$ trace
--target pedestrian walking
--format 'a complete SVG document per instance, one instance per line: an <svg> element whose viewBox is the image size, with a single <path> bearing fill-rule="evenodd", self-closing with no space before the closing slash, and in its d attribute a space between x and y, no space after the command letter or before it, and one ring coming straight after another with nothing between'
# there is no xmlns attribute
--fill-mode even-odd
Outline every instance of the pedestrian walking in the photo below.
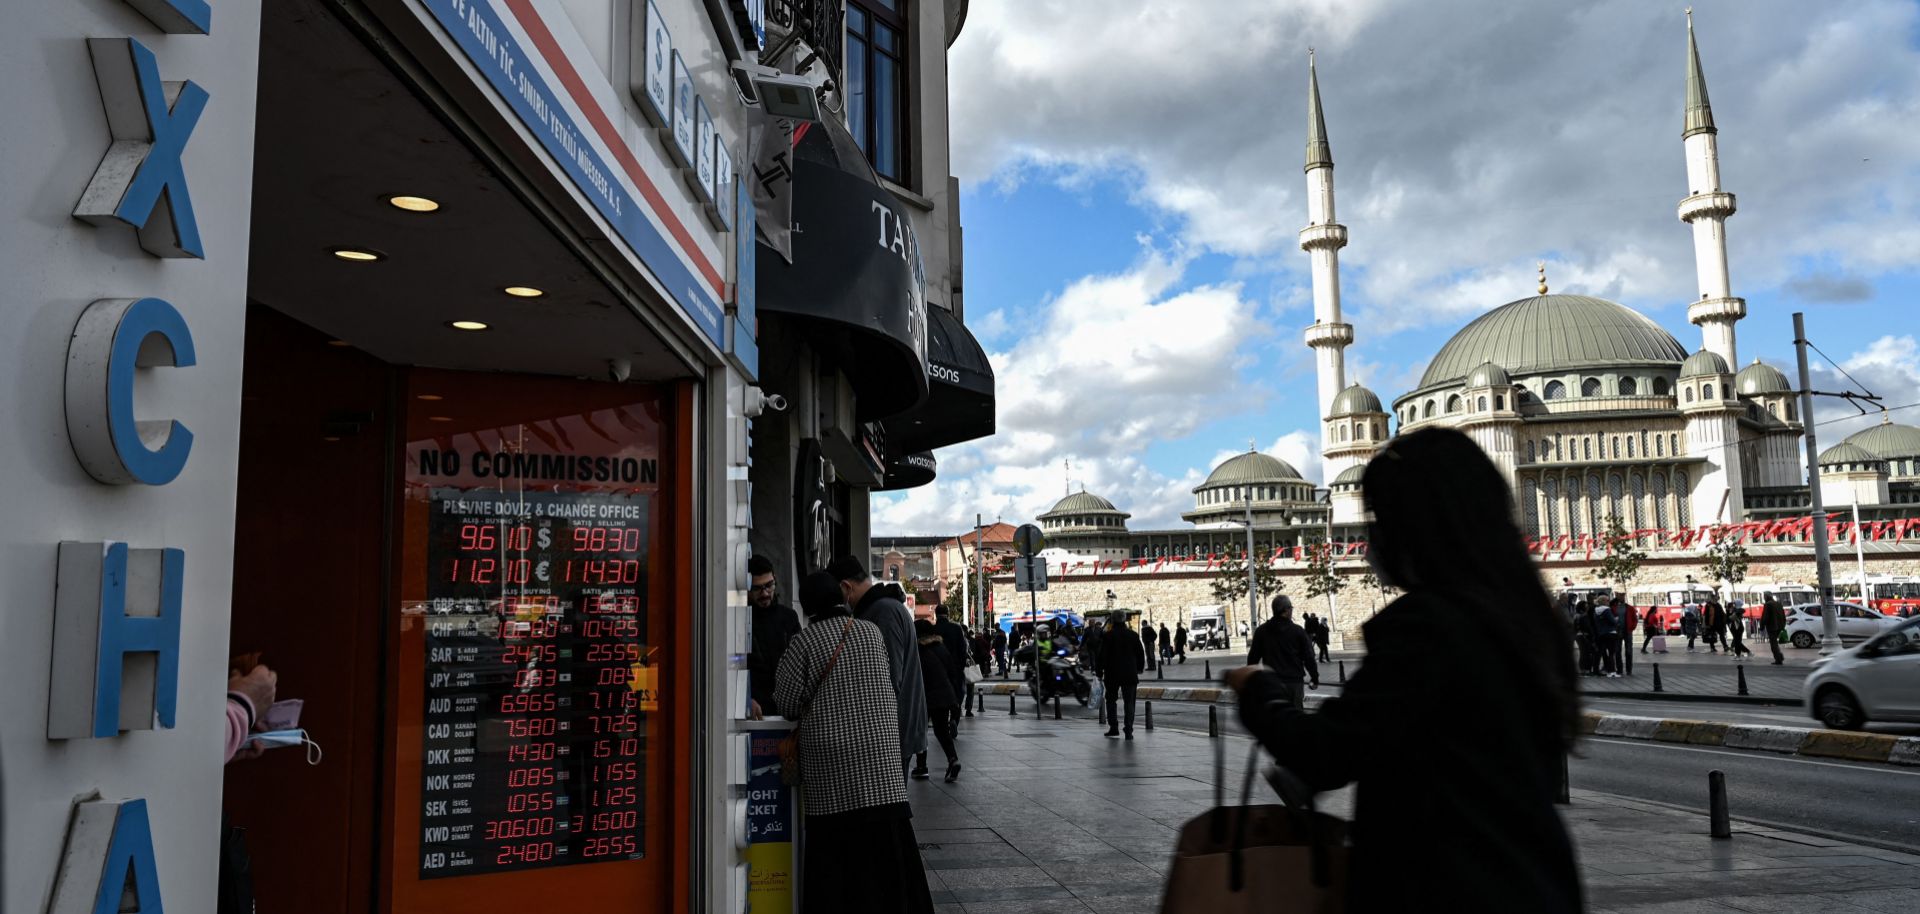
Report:
<svg viewBox="0 0 1920 914"><path fill-rule="evenodd" d="M1108 724L1105 736L1132 739L1137 691L1140 674L1146 667L1146 655L1141 639L1126 623L1124 616L1110 617L1108 629L1101 639L1101 652L1096 659L1095 672L1101 678L1104 689L1104 711ZM1118 712L1122 701L1124 705L1124 726Z"/></svg>
<svg viewBox="0 0 1920 914"><path fill-rule="evenodd" d="M1331 662L1329 651L1331 629L1326 619L1316 616L1314 620L1315 628L1311 635L1311 639L1316 647L1319 662Z"/></svg>
<svg viewBox="0 0 1920 914"><path fill-rule="evenodd" d="M1184 664L1186 657L1186 651L1189 641L1189 633L1184 623L1177 623L1174 635L1175 650L1179 663Z"/></svg>
<svg viewBox="0 0 1920 914"><path fill-rule="evenodd" d="M915 626L927 715L935 737L947 761L945 780L949 784L957 781L961 768L956 743L962 701L965 696L965 681L962 664L953 657L936 623L922 619L915 622ZM916 756L911 776L917 780L928 780L927 751L921 751Z"/></svg>
<svg viewBox="0 0 1920 914"><path fill-rule="evenodd" d="M1696 652L1695 641L1701 626L1700 617L1693 607L1689 606L1684 610L1681 621L1681 630L1686 639L1688 652Z"/></svg>
<svg viewBox="0 0 1920 914"><path fill-rule="evenodd" d="M837 581L844 599L857 618L876 624L886 641L891 681L895 692L901 756L898 769L903 778L913 757L926 750L928 723L917 642L911 611L876 585L859 560L851 556L843 556L834 560L827 569Z"/></svg>
<svg viewBox="0 0 1920 914"><path fill-rule="evenodd" d="M1004 679L1007 675L1009 666L1008 647L1008 640L1006 632L996 627L992 636L991 647L1000 676Z"/></svg>
<svg viewBox="0 0 1920 914"><path fill-rule="evenodd" d="M1166 664L1171 662L1173 654L1172 634L1163 621L1159 626L1157 641L1160 653L1160 663Z"/></svg>
<svg viewBox="0 0 1920 914"><path fill-rule="evenodd" d="M1784 608L1773 592L1766 595L1760 620L1762 629L1771 651L1774 665L1782 665L1784 660L1780 644L1780 636L1786 626L1786 620Z"/></svg>
<svg viewBox="0 0 1920 914"><path fill-rule="evenodd" d="M983 630L975 633L970 646L973 658L977 664L980 676L983 680L989 675L995 654L992 645L994 640Z"/></svg>
<svg viewBox="0 0 1920 914"><path fill-rule="evenodd" d="M1141 626L1140 635L1146 657L1146 671L1152 671L1156 668L1155 651L1156 632L1151 622L1143 620Z"/></svg>
<svg viewBox="0 0 1920 914"><path fill-rule="evenodd" d="M1248 667L1263 665L1273 671L1289 697L1298 707L1304 707L1306 688L1317 689L1319 684L1314 647L1309 636L1292 618L1293 603L1284 593L1272 597L1270 618L1255 629L1246 662Z"/></svg>
<svg viewBox="0 0 1920 914"><path fill-rule="evenodd" d="M1082 639L1080 658L1083 664L1092 669L1096 664L1106 632L1106 624L1089 625Z"/></svg>
<svg viewBox="0 0 1920 914"><path fill-rule="evenodd" d="M1636 630L1641 624L1638 611L1627 602L1624 594L1617 594L1612 598L1611 605L1621 623L1621 631L1615 650L1620 662L1622 671L1627 675L1632 675L1632 641Z"/></svg>
<svg viewBox="0 0 1920 914"><path fill-rule="evenodd" d="M1729 653L1737 658L1741 656L1752 656L1753 652L1743 644L1743 630L1746 619L1746 611L1741 601L1736 598L1729 601L1727 628L1729 639Z"/></svg>
<svg viewBox="0 0 1920 914"><path fill-rule="evenodd" d="M1620 637L1620 619L1612 605L1604 604L1594 608L1594 637L1599 657L1600 674L1607 678L1621 678Z"/></svg>
<svg viewBox="0 0 1920 914"><path fill-rule="evenodd" d="M1717 654L1726 623L1725 609L1716 596L1710 596L1704 605L1701 623L1703 638L1712 654Z"/></svg>
<svg viewBox="0 0 1920 914"><path fill-rule="evenodd" d="M1554 805L1563 759L1575 739L1580 717L1567 623L1553 606L1513 518L1507 483L1474 441L1451 429L1426 429L1399 436L1366 466L1362 490L1373 516L1367 558L1381 581L1404 593L1363 625L1367 663L1315 712L1302 710L1279 675L1249 667L1228 674L1244 723L1278 762L1318 792L1357 783L1345 904L1348 911L1492 911L1575 912L1583 909L1581 882L1571 843ZM1501 663L1462 663L1460 658L1485 654L1489 643ZM1462 725L1460 701L1471 701L1470 723ZM1276 911L1282 899L1260 899Z"/></svg>
<svg viewBox="0 0 1920 914"><path fill-rule="evenodd" d="M883 632L873 623L852 618L839 581L826 572L814 572L801 583L801 602L809 623L789 644L777 670L776 703L796 724L807 837L802 866L802 914L932 912L932 902L899 767L900 745L889 649Z"/></svg>
<svg viewBox="0 0 1920 914"><path fill-rule="evenodd" d="M1656 634L1664 634L1663 617L1656 607L1649 607L1646 612L1643 627L1644 632L1640 653L1644 654L1648 653L1648 648Z"/></svg>
<svg viewBox="0 0 1920 914"><path fill-rule="evenodd" d="M776 673L780 660L790 641L801 631L799 617L791 608L778 601L776 579L772 562L763 556L755 555L749 558L750 650L748 658L750 693L750 717L757 720L767 716L781 716L775 697Z"/></svg>

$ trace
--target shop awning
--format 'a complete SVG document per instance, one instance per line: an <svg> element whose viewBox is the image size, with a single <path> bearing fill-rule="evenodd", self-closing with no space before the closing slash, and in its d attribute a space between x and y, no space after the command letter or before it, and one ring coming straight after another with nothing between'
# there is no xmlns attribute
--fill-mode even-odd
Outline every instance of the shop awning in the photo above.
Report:
<svg viewBox="0 0 1920 914"><path fill-rule="evenodd" d="M942 307L929 307L929 395L921 405L885 421L888 447L904 453L927 451L992 435L995 430L995 381L993 369L982 347L961 321Z"/></svg>
<svg viewBox="0 0 1920 914"><path fill-rule="evenodd" d="M925 270L907 213L892 193L884 188L844 127L830 118L822 123L804 124L793 149L791 264L770 248L757 255L756 286L759 314L795 318L815 349L849 378L857 398L856 409L862 422L896 415L919 405L928 394L927 356L928 342Z"/></svg>
<svg viewBox="0 0 1920 914"><path fill-rule="evenodd" d="M932 453L923 451L889 458L885 461L884 478L876 490L883 491L901 490L927 485L935 480L938 462Z"/></svg>

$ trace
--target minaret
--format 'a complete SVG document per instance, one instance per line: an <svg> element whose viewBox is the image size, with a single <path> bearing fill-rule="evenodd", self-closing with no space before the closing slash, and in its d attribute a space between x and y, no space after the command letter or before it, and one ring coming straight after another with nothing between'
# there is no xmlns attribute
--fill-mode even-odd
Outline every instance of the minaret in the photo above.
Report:
<svg viewBox="0 0 1920 914"><path fill-rule="evenodd" d="M1687 312L1690 322L1703 328L1703 348L1720 356L1730 366L1738 366L1734 325L1748 313L1745 300L1731 295L1725 232L1725 220L1736 211L1735 195L1721 190L1717 149L1717 137L1689 9L1687 13L1687 100L1683 137L1690 194L1678 204L1678 217L1692 227L1699 293Z"/></svg>
<svg viewBox="0 0 1920 914"><path fill-rule="evenodd" d="M1300 247L1310 253L1315 321L1305 332L1305 343L1316 352L1320 416L1324 419L1329 415L1334 398L1346 387L1343 349L1354 341L1353 326L1341 321L1338 252L1348 241L1347 228L1336 222L1332 161L1321 104L1313 55L1310 48L1309 75L1309 134L1307 139L1305 171L1310 224L1300 232ZM1331 442L1323 440L1323 452Z"/></svg>

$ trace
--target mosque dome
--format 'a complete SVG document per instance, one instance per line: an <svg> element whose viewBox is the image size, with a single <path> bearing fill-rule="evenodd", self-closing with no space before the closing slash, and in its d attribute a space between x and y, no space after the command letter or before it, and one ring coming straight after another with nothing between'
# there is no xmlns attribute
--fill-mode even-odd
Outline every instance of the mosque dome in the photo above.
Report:
<svg viewBox="0 0 1920 914"><path fill-rule="evenodd" d="M1456 333L1434 356L1420 382L1420 389L1463 380L1476 368L1490 361L1507 372L1524 374L1537 371L1568 371L1596 367L1656 366L1668 369L1688 357L1687 349L1659 324L1623 305L1595 297L1561 294L1545 294L1504 304L1480 316Z"/></svg>
<svg viewBox="0 0 1920 914"><path fill-rule="evenodd" d="M1818 462L1821 467L1884 464L1884 460L1860 446L1849 441L1845 441L1825 450L1819 455Z"/></svg>
<svg viewBox="0 0 1920 914"><path fill-rule="evenodd" d="M1385 413L1380 398L1367 388L1356 384L1348 387L1340 392L1332 401L1329 418L1371 413Z"/></svg>
<svg viewBox="0 0 1920 914"><path fill-rule="evenodd" d="M1890 459L1920 457L1920 428L1900 424L1886 423L1854 434L1845 439L1844 443L1855 445L1883 459Z"/></svg>
<svg viewBox="0 0 1920 914"><path fill-rule="evenodd" d="M1366 468L1366 464L1360 464L1348 468L1336 476L1331 485L1335 487L1350 486L1358 487L1362 484Z"/></svg>
<svg viewBox="0 0 1920 914"><path fill-rule="evenodd" d="M1477 366L1467 375L1466 387L1483 387L1506 386L1511 384L1510 376L1503 367L1491 361L1486 361Z"/></svg>
<svg viewBox="0 0 1920 914"><path fill-rule="evenodd" d="M1084 491L1070 494L1056 503L1047 515L1103 513L1118 513L1116 506L1106 498Z"/></svg>
<svg viewBox="0 0 1920 914"><path fill-rule="evenodd" d="M1295 468L1281 460L1260 452L1249 452L1229 459L1214 470L1200 488L1205 489L1221 486L1276 482L1300 482L1304 479Z"/></svg>
<svg viewBox="0 0 1920 914"><path fill-rule="evenodd" d="M1725 374L1731 371L1725 359L1716 353L1706 350L1702 350L1687 357L1680 367L1680 377L1687 378Z"/></svg>
<svg viewBox="0 0 1920 914"><path fill-rule="evenodd" d="M1742 395L1759 395L1792 392L1792 387L1782 371L1756 359L1753 363L1741 369L1736 376L1735 382L1737 392Z"/></svg>

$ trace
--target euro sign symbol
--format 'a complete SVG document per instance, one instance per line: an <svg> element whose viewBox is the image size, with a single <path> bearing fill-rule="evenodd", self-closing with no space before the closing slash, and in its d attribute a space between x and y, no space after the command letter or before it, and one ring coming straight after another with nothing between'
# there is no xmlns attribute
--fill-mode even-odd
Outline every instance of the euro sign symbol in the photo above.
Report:
<svg viewBox="0 0 1920 914"><path fill-rule="evenodd" d="M549 562L544 560L537 563L535 570L535 575L538 580L546 583L549 579Z"/></svg>

